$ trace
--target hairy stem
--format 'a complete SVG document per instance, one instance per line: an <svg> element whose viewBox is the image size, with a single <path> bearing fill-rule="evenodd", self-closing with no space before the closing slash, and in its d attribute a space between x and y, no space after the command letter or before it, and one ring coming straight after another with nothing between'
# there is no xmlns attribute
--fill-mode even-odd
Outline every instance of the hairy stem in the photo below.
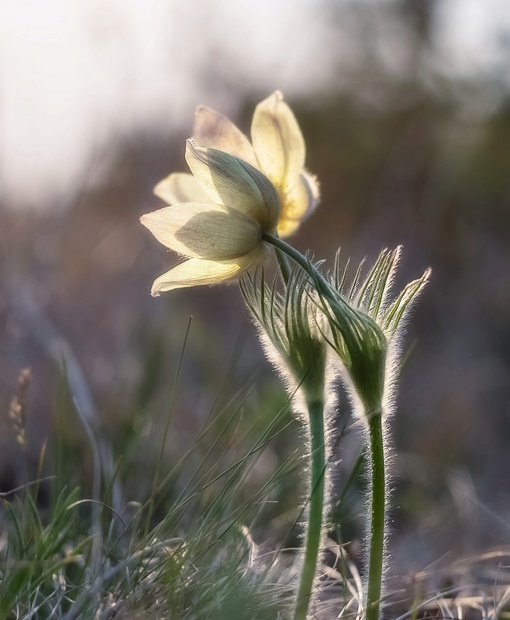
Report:
<svg viewBox="0 0 510 620"><path fill-rule="evenodd" d="M275 236L264 233L262 235L262 240L272 245L276 248L277 257L285 254L294 260L306 273L310 275L320 288L321 293L328 297L329 295L329 287L325 279L301 253L293 247Z"/></svg>
<svg viewBox="0 0 510 620"><path fill-rule="evenodd" d="M287 257L282 251L275 248L276 255L284 283L287 285L290 277L290 272Z"/></svg>
<svg viewBox="0 0 510 620"><path fill-rule="evenodd" d="M326 458L324 430L324 400L315 400L307 403L309 420L310 448L310 486L309 507L304 554L296 603L293 616L294 620L306 620L309 607L312 599L322 536L324 503Z"/></svg>
<svg viewBox="0 0 510 620"><path fill-rule="evenodd" d="M371 504L371 514L369 540L368 580L366 594L366 620L378 620L384 570L384 557L386 492L384 450L382 426L382 411L380 406L366 408L369 427L369 453ZM317 291L326 301L334 306L343 305L342 312L352 315L343 325L342 336L347 347L352 343L354 353L359 354L360 341L359 321L351 322L353 310L341 296L334 293L326 280L310 261L294 248L278 238L264 233L262 239L294 260L310 277ZM366 372L361 372L358 366L356 376L352 376L353 367L347 368L361 399L366 402L367 390L360 391L360 381L363 380L362 385L366 388ZM372 345L379 329L374 322L374 328L367 333L372 339ZM385 342L382 332L380 332L381 340L375 340L375 347L380 349ZM306 616L294 616L297 620ZM380 371L376 364L375 371ZM368 372L372 369L369 363ZM363 320L368 321L368 315ZM376 354L382 351L376 349ZM368 370L362 366L361 370Z"/></svg>
<svg viewBox="0 0 510 620"><path fill-rule="evenodd" d="M379 409L368 414L369 436L370 477L371 494L369 546L368 581L366 599L366 620L379 620L379 614L383 579L386 513L386 492L384 444L382 424L382 411Z"/></svg>

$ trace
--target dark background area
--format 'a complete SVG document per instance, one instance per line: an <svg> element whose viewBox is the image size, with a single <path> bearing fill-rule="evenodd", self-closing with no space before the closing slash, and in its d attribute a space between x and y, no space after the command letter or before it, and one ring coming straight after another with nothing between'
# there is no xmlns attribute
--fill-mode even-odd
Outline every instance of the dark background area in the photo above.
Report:
<svg viewBox="0 0 510 620"><path fill-rule="evenodd" d="M435 2L389 2L385 9L366 3L347 12L320 5L335 20L353 20L363 52L349 72L339 69L324 91L287 99L299 121L307 143L307 167L320 178L322 205L292 240L297 247L331 263L337 247L356 264L365 256L374 261L381 248L405 245L397 286L417 277L430 265L433 276L415 311L405 339L409 352L401 382L397 413L391 424L395 448L394 503L392 550L397 572L408 566L421 569L452 551L451 558L507 543L510 533L510 210L510 102L500 77L454 80L429 69ZM59 359L73 357L83 370L83 383L93 398L105 432L119 440L133 410L161 410L173 377L189 316L193 317L168 451L169 458L192 438L240 342L245 342L230 381L232 391L257 372L256 387L249 404L252 414L265 419L284 401L284 394L262 354L236 286L174 292L153 300L149 294L151 281L176 261L138 224L139 215L162 206L152 194L152 186L171 171L185 170L184 141L192 133L192 108L188 123L170 140L162 139L156 128L118 139L107 154L115 161L102 181L90 187L86 181L52 210L10 209L8 203L1 204L0 395L5 413L0 422L0 481L5 491L20 480L20 458L7 415L20 368L31 366L33 375L27 413L29 452L34 463L45 440L53 437ZM391 26L396 18L407 40L406 70L397 74L387 71L373 46L376 24ZM243 102L237 124L248 133L253 107L272 91L255 90L230 78L228 61L207 76L213 85ZM266 459L268 472L298 439L290 432ZM349 444L342 454L346 471L354 452ZM78 422L70 440L79 445L83 435ZM353 505L353 512L364 510L361 503Z"/></svg>

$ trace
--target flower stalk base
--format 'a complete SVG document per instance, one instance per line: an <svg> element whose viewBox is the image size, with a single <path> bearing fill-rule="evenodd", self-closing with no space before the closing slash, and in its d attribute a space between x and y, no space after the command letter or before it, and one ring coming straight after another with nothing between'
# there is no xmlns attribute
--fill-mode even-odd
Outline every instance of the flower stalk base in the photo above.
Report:
<svg viewBox="0 0 510 620"><path fill-rule="evenodd" d="M306 620L310 604L313 599L315 578L317 573L317 565L319 558L323 528L326 458L324 430L324 409L323 400L308 402L310 445L310 484L309 507L304 554L295 608L293 616L294 620Z"/></svg>
<svg viewBox="0 0 510 620"><path fill-rule="evenodd" d="M383 430L382 423L382 412L380 409L368 415L370 486L371 495L369 545L368 578L366 605L366 620L379 620L383 575L384 577L384 557L386 513L386 479Z"/></svg>

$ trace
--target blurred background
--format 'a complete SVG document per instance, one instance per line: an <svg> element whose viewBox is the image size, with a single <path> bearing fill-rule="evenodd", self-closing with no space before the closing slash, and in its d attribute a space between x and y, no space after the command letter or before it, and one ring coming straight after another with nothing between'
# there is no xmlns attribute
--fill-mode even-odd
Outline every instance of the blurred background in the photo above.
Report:
<svg viewBox="0 0 510 620"><path fill-rule="evenodd" d="M152 193L153 186L171 171L185 171L184 140L191 135L195 105L203 103L223 112L247 132L255 104L280 89L298 117L307 143L307 166L321 181L322 204L293 240L298 248L330 261L338 247L355 261L376 258L380 248L405 245L398 283L404 284L432 266L433 277L415 312L405 343L409 346L393 427L395 466L392 550L395 572L425 568L446 555L449 559L507 543L510 535L510 8L506 0L258 0L200 0L185 3L174 0L3 0L0 12L0 394L5 414L0 421L0 491L19 483L20 454L7 414L21 367L33 369L26 414L29 458L35 463L46 440L51 448L59 399L59 376L66 372L73 397L101 432L112 438L119 452L136 411L155 421L166 405L189 319L193 315L168 448L168 460L190 445L221 384L233 392L257 373L247 408L264 423L286 401L282 389L263 356L236 286L178 292L154 299L149 296L151 281L176 261L139 224L139 215L162 206ZM267 453L258 475L262 481L297 444L295 428ZM67 441L87 463L82 427L76 417ZM339 450L346 472L360 440L349 437ZM137 454L139 466L127 494L135 499L143 479L143 455ZM352 499L352 512L363 512L363 501Z"/></svg>

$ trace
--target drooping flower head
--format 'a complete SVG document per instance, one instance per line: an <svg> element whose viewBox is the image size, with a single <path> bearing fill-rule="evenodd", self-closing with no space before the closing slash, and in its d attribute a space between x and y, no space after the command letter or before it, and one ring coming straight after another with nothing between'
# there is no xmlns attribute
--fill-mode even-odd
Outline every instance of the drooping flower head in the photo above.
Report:
<svg viewBox="0 0 510 620"><path fill-rule="evenodd" d="M276 188L280 201L280 212L277 230L279 237L288 237L297 230L301 222L313 212L319 201L319 188L316 179L304 168L306 152L305 142L294 114L285 102L280 92L275 92L256 106L251 125L251 142L229 119L208 107L201 106L197 109L194 130L194 138L199 146L217 149L243 160L266 175ZM173 173L158 184L154 190L157 196L169 204L191 201L203 202L204 196L203 189L193 176L185 173Z"/></svg>
<svg viewBox="0 0 510 620"><path fill-rule="evenodd" d="M274 233L278 222L279 210L279 201L277 193L271 182L258 170L244 160L212 148L202 148L195 145L192 140L188 140L186 148L186 160L193 174L192 178L200 189L202 200L176 204L142 216L141 221L163 245L188 259L156 279L150 292L156 296L161 292L180 288L219 283L238 278L251 267L264 261L268 250L261 238L263 233Z"/></svg>

